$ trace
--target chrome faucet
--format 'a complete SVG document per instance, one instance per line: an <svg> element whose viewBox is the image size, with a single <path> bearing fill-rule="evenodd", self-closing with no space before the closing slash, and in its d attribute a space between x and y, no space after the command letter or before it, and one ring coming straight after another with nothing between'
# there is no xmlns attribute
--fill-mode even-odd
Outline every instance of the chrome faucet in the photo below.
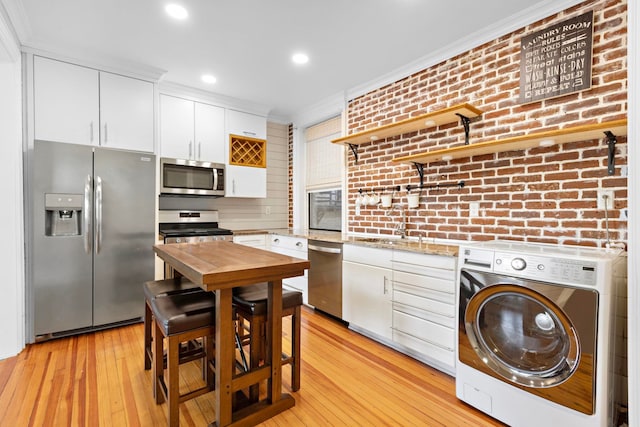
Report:
<svg viewBox="0 0 640 427"><path fill-rule="evenodd" d="M397 225L394 231L394 234L399 234L401 238L401 239L405 239L407 235L406 218L406 213L403 207L401 207L401 220Z"/></svg>

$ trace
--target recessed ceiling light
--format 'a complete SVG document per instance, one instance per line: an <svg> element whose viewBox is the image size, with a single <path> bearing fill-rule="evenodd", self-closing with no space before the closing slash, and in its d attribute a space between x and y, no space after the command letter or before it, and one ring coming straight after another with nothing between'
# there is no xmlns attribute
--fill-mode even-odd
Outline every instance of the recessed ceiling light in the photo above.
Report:
<svg viewBox="0 0 640 427"><path fill-rule="evenodd" d="M292 56L292 61L297 64L304 64L308 62L309 61L309 57L305 54L303 53L297 53Z"/></svg>
<svg viewBox="0 0 640 427"><path fill-rule="evenodd" d="M212 75L207 74L202 76L201 78L203 82L210 84L216 83L217 79Z"/></svg>
<svg viewBox="0 0 640 427"><path fill-rule="evenodd" d="M186 9L182 6L177 4L168 4L165 8L166 13L170 16L175 19L182 20L186 19L188 17L188 13Z"/></svg>

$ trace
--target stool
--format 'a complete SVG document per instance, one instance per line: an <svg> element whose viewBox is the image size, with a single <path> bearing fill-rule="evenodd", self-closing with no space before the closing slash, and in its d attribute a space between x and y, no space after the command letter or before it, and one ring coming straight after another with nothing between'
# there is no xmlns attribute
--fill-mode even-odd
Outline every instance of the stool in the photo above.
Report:
<svg viewBox="0 0 640 427"><path fill-rule="evenodd" d="M250 364L251 368L257 367L261 361L266 358L266 349L265 345L266 335L268 284L266 283L234 288L233 301L238 317L249 321ZM302 292L283 290L282 297L282 316L292 316L292 348L291 355L283 354L282 364L291 364L291 391L297 391L300 387L300 341L301 319L301 308L303 301ZM251 397L256 397L258 391L255 387L250 392ZM244 331L244 321L240 326ZM243 342L248 337L243 334Z"/></svg>
<svg viewBox="0 0 640 427"><path fill-rule="evenodd" d="M152 329L153 321L150 303L156 297L188 292L202 291L202 289L185 278L170 279L144 282L143 287L145 298L144 331L144 354L145 360L144 362L145 370L151 369L152 363ZM187 351L193 352L194 348L192 347ZM183 352L184 357L189 357L189 355Z"/></svg>
<svg viewBox="0 0 640 427"><path fill-rule="evenodd" d="M213 365L214 355L215 321L215 294L203 291L169 295L155 298L151 302L151 309L154 317L153 340L154 345L153 354L153 386L156 403L161 403L166 399L168 403L168 423L170 427L179 426L179 404L215 389L215 382ZM202 387L184 394L180 394L179 385L179 346L183 342L192 340L202 338L204 350L206 354L203 369L206 384ZM167 337L167 356L166 360L167 374L165 380L163 357L163 339Z"/></svg>

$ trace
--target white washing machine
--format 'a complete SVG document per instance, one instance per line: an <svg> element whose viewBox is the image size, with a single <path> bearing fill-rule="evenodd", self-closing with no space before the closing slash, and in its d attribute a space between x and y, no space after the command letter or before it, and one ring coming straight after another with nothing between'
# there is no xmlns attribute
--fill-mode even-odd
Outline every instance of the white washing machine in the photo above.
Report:
<svg viewBox="0 0 640 427"><path fill-rule="evenodd" d="M456 394L458 398L499 420L513 426L608 426L612 424L613 400L612 370L614 341L614 268L625 268L626 259L619 251L502 241L493 241L461 246L459 256L458 341L456 375Z"/></svg>

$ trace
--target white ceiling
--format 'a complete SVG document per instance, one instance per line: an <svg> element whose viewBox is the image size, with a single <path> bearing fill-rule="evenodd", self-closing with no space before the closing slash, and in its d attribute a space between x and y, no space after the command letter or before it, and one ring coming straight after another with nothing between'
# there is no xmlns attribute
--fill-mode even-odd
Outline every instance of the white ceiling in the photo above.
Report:
<svg viewBox="0 0 640 427"><path fill-rule="evenodd" d="M417 70L516 29L578 2L569 0L315 0L2 0L23 46L34 49L42 49L76 58L100 58L101 62L140 65L165 71L162 80L261 104L275 117L291 117L301 110L338 94L348 97L353 90L374 81L395 80ZM175 22L164 13L164 5L170 2L180 3L188 9L189 19ZM308 64L296 67L289 58L297 51L304 51L311 57ZM213 74L218 82L210 86L201 82L200 76L205 73Z"/></svg>

